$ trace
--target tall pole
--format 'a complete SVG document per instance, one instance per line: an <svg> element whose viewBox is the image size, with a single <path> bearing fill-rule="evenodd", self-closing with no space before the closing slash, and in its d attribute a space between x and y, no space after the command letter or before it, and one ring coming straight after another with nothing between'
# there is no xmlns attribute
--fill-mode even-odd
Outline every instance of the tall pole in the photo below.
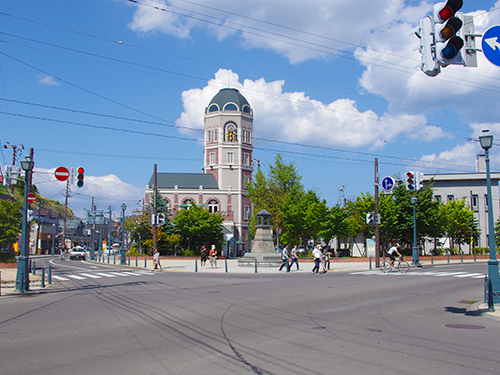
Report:
<svg viewBox="0 0 500 375"><path fill-rule="evenodd" d="M52 227L53 228L52 235L52 242L51 255L54 255L55 249L54 251L55 240L56 230L56 226L53 222Z"/></svg>
<svg viewBox="0 0 500 375"><path fill-rule="evenodd" d="M420 265L419 258L417 243L417 235L416 214L416 205L418 201L418 197L411 197L411 202L413 206L413 243L412 260L412 264L415 265Z"/></svg>
<svg viewBox="0 0 500 375"><path fill-rule="evenodd" d="M379 183L378 162L378 158L375 158L375 215L375 266L376 268L380 267L380 239L379 218Z"/></svg>
<svg viewBox="0 0 500 375"><path fill-rule="evenodd" d="M496 255L495 233L494 228L494 219L492 193L490 171L490 167L489 148L485 148L485 156L487 175L487 190L488 212L488 229L489 227L488 236L489 251L488 270L488 275L492 285L492 291L497 292L493 294L493 303L500 303L500 296L497 294L500 290L500 280L498 262Z"/></svg>
<svg viewBox="0 0 500 375"><path fill-rule="evenodd" d="M69 180L68 178L67 183L65 195L65 202L64 221L63 232L62 236L63 240L63 249L67 248L66 247L66 238L67 218L68 201L69 191Z"/></svg>
<svg viewBox="0 0 500 375"><path fill-rule="evenodd" d="M153 244L154 252L158 251L157 250L157 191L158 193L157 184L157 164L154 164L154 186L153 190L154 194L153 201Z"/></svg>
<svg viewBox="0 0 500 375"><path fill-rule="evenodd" d="M124 202L121 206L122 210L122 234L121 253L121 257L120 264L125 266L126 262L126 256L125 237L125 211L127 206Z"/></svg>
<svg viewBox="0 0 500 375"><path fill-rule="evenodd" d="M111 252L111 249L113 249L112 242L112 215L111 206L108 207L109 211L109 221L108 226L109 224L108 231L108 238L109 236L108 248L107 253L108 251L108 259Z"/></svg>

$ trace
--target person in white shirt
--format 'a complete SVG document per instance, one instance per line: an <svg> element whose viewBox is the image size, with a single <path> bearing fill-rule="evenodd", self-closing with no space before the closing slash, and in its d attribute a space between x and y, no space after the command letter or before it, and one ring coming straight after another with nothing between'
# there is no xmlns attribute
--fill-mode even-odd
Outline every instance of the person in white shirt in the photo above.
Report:
<svg viewBox="0 0 500 375"><path fill-rule="evenodd" d="M321 245L320 247L319 243L313 251L313 255L315 264L312 270L312 273L318 273L320 267L321 257L322 256Z"/></svg>
<svg viewBox="0 0 500 375"><path fill-rule="evenodd" d="M289 271L289 254L288 245L286 245L282 252L282 263L279 269L280 272L285 265L287 266L287 271Z"/></svg>
<svg viewBox="0 0 500 375"><path fill-rule="evenodd" d="M391 247L387 250L387 254L390 259L390 264L392 268L394 265L395 258L394 253L396 253L400 258L404 258L403 257L399 252L398 249L401 247L400 244L396 243L395 245Z"/></svg>

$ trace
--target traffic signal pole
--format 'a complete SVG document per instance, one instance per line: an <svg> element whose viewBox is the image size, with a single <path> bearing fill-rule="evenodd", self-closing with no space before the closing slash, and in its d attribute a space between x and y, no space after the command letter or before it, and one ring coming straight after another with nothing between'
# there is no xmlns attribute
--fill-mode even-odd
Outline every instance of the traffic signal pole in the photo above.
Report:
<svg viewBox="0 0 500 375"><path fill-rule="evenodd" d="M154 164L154 186L153 193L154 197L153 198L153 219L154 217L153 224L153 244L154 252L158 251L157 250L157 197L157 164Z"/></svg>

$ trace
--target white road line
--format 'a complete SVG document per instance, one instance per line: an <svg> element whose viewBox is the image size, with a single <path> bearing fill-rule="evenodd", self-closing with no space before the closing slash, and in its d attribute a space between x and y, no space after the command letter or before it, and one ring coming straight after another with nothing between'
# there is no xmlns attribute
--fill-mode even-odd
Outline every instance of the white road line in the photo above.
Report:
<svg viewBox="0 0 500 375"><path fill-rule="evenodd" d="M66 278L61 276L53 275L51 277L57 280L62 281L68 281L70 280Z"/></svg>
<svg viewBox="0 0 500 375"><path fill-rule="evenodd" d="M434 276L440 277L447 276L453 276L462 274L466 274L468 272L453 272L449 273L443 272L445 273L439 273Z"/></svg>
<svg viewBox="0 0 500 375"><path fill-rule="evenodd" d="M104 276L102 277L107 277L111 278L116 277L116 275L112 275L107 273L94 273L97 275Z"/></svg>
<svg viewBox="0 0 500 375"><path fill-rule="evenodd" d="M484 279L486 277L484 276L486 275L482 274L479 276L475 276L470 278L477 279L482 279L480 278Z"/></svg>
<svg viewBox="0 0 500 375"><path fill-rule="evenodd" d="M110 272L108 273L113 275L120 276L127 276L125 277L132 276L122 272Z"/></svg>
<svg viewBox="0 0 500 375"><path fill-rule="evenodd" d="M457 275L453 277L462 278L471 277L472 279L472 277L481 275L484 276L484 275L477 273L468 273L464 275Z"/></svg>
<svg viewBox="0 0 500 375"><path fill-rule="evenodd" d="M77 275L67 274L66 276L73 279L80 280L84 280L87 278Z"/></svg>
<svg viewBox="0 0 500 375"><path fill-rule="evenodd" d="M125 271L127 272L122 272L122 274L133 275L138 276L138 275L142 276L144 274L132 272L130 271Z"/></svg>
<svg viewBox="0 0 500 375"><path fill-rule="evenodd" d="M90 278L99 279L97 278L102 278L102 276L95 275L90 273L82 273L79 275L85 276Z"/></svg>

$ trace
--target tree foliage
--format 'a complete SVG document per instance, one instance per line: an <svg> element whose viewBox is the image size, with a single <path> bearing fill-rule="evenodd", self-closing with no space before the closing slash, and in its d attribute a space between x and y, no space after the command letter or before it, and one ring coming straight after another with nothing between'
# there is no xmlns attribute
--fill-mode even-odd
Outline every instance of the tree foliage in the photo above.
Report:
<svg viewBox="0 0 500 375"><path fill-rule="evenodd" d="M22 229L22 211L23 205L20 201L0 200L0 246L3 248L9 248L17 241Z"/></svg>

